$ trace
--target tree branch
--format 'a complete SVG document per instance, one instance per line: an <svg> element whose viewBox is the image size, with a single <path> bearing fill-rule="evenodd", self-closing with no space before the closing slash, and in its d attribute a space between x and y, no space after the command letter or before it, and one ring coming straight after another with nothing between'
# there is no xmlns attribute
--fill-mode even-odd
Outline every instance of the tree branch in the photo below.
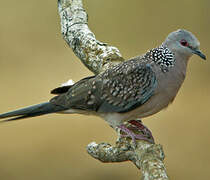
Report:
<svg viewBox="0 0 210 180"><path fill-rule="evenodd" d="M96 40L95 36L88 27L87 23L88 19L87 15L84 9L83 10L82 0L58 0L58 8L61 20L61 28L62 34L65 40L75 53L88 69L97 74L110 67L109 66L123 61L124 60L121 55L119 51L116 47L110 46L97 40Z"/></svg>
<svg viewBox="0 0 210 180"><path fill-rule="evenodd" d="M116 64L124 61L119 51L116 47L110 46L97 40L96 40L95 36L87 26L88 20L87 15L83 7L82 0L58 0L58 7L59 13L61 20L61 29L63 37L67 43L74 52L89 70L96 74L101 72ZM151 143L141 140L137 140L135 144L127 137L122 137L118 132L118 139L115 146L111 146L110 144L106 143L97 144L94 142L90 143L87 147L87 152L93 157L103 162L116 162L131 161L135 164L138 169L141 169L142 175L142 180L167 180L168 178L165 167L163 162L164 158L163 150L161 145ZM137 134L143 134L142 130L137 132ZM129 122L127 126L129 129Z"/></svg>

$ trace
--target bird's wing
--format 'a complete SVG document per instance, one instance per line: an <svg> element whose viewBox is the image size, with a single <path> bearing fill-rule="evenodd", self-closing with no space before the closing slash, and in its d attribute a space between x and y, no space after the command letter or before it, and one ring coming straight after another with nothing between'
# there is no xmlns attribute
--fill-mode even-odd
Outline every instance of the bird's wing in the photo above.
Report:
<svg viewBox="0 0 210 180"><path fill-rule="evenodd" d="M51 94L62 94L68 92L68 90L72 87L73 87L74 84L70 85L66 85L58 87L50 91ZM89 79L96 77L94 76L90 76L85 78L84 78L77 82L77 83L81 83L86 80Z"/></svg>
<svg viewBox="0 0 210 180"><path fill-rule="evenodd" d="M95 88L95 86L93 86L93 82L95 80L95 76L89 76L91 77L87 77L77 82L70 87L69 88L67 91L68 92L59 93L61 94L51 99L50 102L56 105L64 107L68 109L75 109L91 111L97 111L97 107L99 106L98 102L99 104L100 99L94 99L94 103L91 99L93 96L91 93L94 93L94 96L98 93L97 92Z"/></svg>
<svg viewBox="0 0 210 180"><path fill-rule="evenodd" d="M98 110L98 111L103 112L119 112L121 113L130 111L143 104L153 95L157 83L155 74L152 70L150 65L143 62L138 62L140 61L134 59L121 64L109 70L103 74L103 86L101 95L103 100L103 102Z"/></svg>
<svg viewBox="0 0 210 180"><path fill-rule="evenodd" d="M64 106L66 108L70 108L84 110L103 112L126 112L132 110L141 105L145 103L153 94L157 83L155 74L149 65L145 63L141 63L137 60L131 60L115 66L107 70L103 73L95 77L91 78L87 78L74 84L68 91L68 92L54 98L50 101L53 103Z"/></svg>

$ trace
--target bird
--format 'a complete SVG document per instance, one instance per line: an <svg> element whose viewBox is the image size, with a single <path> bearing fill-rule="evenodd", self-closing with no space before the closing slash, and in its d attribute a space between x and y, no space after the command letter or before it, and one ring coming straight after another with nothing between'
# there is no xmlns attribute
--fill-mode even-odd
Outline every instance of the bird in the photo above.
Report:
<svg viewBox="0 0 210 180"><path fill-rule="evenodd" d="M199 50L200 43L196 37L190 32L184 29L178 29L168 35L161 45L148 51L142 55L129 59L128 60L113 66L106 70L94 76L86 77L71 85L66 85L56 88L51 91L55 96L47 102L42 103L13 111L1 114L0 115L1 122L5 122L33 117L53 113L95 115L100 117L106 121L111 127L120 129L130 135L133 140L138 139L144 139L144 136L136 136L131 133L129 129L124 126L124 122L128 122L138 118L141 119L152 115L166 108L170 104L172 103L185 79L187 67L190 57L194 54L198 55L202 59L206 60L206 56Z"/></svg>

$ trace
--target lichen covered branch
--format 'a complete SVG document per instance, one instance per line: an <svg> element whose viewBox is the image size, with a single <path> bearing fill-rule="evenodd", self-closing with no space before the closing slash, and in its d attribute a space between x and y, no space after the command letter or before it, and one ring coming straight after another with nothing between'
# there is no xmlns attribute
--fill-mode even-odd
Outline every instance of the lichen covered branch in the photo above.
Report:
<svg viewBox="0 0 210 180"><path fill-rule="evenodd" d="M58 0L58 8L61 20L61 29L63 37L67 43L72 49L74 52L84 64L88 69L97 74L108 68L109 66L123 61L124 60L121 55L119 51L116 47L110 46L97 40L96 39L94 34L92 33L87 24L88 18L86 13L83 7L82 0Z"/></svg>
<svg viewBox="0 0 210 180"><path fill-rule="evenodd" d="M118 162L131 161L135 164L137 168L141 170L142 174L142 179L145 180L168 180L168 177L166 171L165 166L163 162L165 156L164 155L163 149L161 145L157 144L153 144L142 140L136 141L136 144L133 144L132 140L130 138L119 136L119 138L117 141L115 146L111 146L111 145L107 143L103 143L97 144L94 142L90 143L87 147L87 151L92 157L101 161L102 162ZM143 133L139 131L135 133ZM130 126L128 123L128 127Z"/></svg>
<svg viewBox="0 0 210 180"><path fill-rule="evenodd" d="M97 74L107 69L111 66L124 61L119 51L116 47L110 46L97 40L94 35L89 28L87 24L88 22L87 14L83 8L82 0L58 0L58 7L59 13L61 20L61 29L63 37L67 43L78 57L82 61L86 67L94 73ZM138 140L134 143L129 137L123 136L119 132L119 136L115 146L105 143L96 144L95 142L90 143L87 147L87 152L93 157L103 162L116 162L131 161L135 164L138 169L141 169L142 175L142 180L167 180L168 178L165 167L163 162L164 158L163 150L161 145L154 144L143 140ZM141 131L136 132L136 133L145 135L145 132ZM129 127L129 123L125 126Z"/></svg>

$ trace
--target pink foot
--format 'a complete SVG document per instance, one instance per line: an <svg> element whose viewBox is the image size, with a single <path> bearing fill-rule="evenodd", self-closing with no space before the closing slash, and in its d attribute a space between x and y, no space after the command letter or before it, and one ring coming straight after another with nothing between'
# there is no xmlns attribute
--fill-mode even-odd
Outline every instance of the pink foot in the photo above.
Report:
<svg viewBox="0 0 210 180"><path fill-rule="evenodd" d="M153 144L154 144L154 139L150 130L145 126L140 122L142 121L136 120L132 120L128 122L131 124L129 125L131 126L127 127L123 124L117 127L121 130L121 131L125 133L126 134L121 134L121 137L130 137L134 143L135 145L136 143L136 139L143 140L144 140Z"/></svg>

